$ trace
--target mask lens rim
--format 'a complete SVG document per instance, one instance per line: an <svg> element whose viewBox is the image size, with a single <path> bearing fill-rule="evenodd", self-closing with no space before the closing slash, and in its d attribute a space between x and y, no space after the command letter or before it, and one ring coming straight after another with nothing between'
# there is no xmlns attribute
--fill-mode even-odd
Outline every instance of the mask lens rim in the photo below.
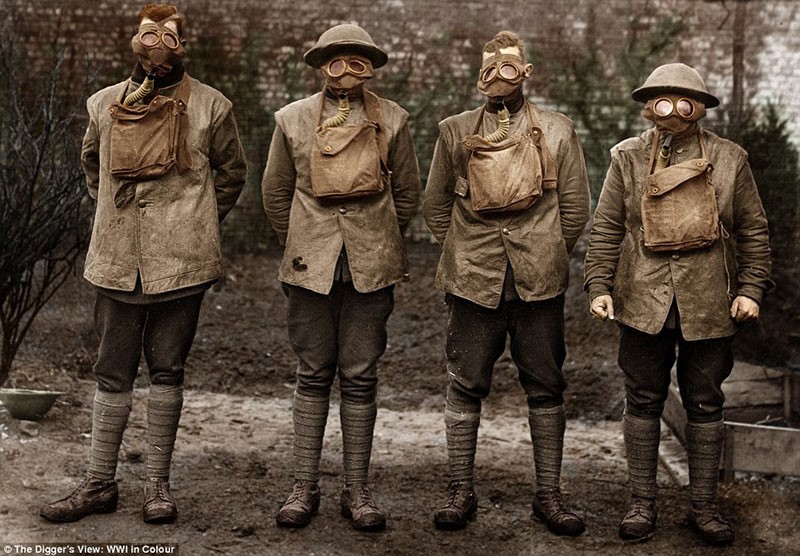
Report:
<svg viewBox="0 0 800 556"><path fill-rule="evenodd" d="M176 49L180 44L178 37L174 33L168 32L163 32L161 38L162 42L170 49Z"/></svg>
<svg viewBox="0 0 800 556"><path fill-rule="evenodd" d="M681 98L675 105L675 109L678 114L679 115L684 118L691 118L695 111L694 103L691 100L686 98Z"/></svg>
<svg viewBox="0 0 800 556"><path fill-rule="evenodd" d="M348 62L347 66L351 72L358 75L362 74L366 72L367 68L366 64L360 60L354 59Z"/></svg>
<svg viewBox="0 0 800 556"><path fill-rule="evenodd" d="M666 117L673 113L674 108L673 103L670 99L666 98L660 98L655 101L653 105L653 111L657 116L662 117Z"/></svg>
<svg viewBox="0 0 800 556"><path fill-rule="evenodd" d="M499 69L499 73L500 77L506 80L513 80L519 77L520 73L519 69L514 64L506 62L500 65ZM510 70L511 73L507 75L506 72Z"/></svg>
<svg viewBox="0 0 800 556"><path fill-rule="evenodd" d="M497 73L497 69L494 65L486 69L485 69L481 75L481 80L484 82L490 82L496 77Z"/></svg>
<svg viewBox="0 0 800 556"><path fill-rule="evenodd" d="M142 44L147 47L152 47L158 44L159 40L159 37L157 32L151 30L140 32L139 39Z"/></svg>
<svg viewBox="0 0 800 556"><path fill-rule="evenodd" d="M329 61L327 67L327 71L330 76L336 78L343 76L347 69L347 65L346 61L340 58Z"/></svg>

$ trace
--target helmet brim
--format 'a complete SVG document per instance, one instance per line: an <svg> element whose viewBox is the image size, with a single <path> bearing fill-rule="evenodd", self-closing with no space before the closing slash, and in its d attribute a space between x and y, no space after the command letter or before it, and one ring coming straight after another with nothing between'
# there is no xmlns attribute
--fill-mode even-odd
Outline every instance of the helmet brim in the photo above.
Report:
<svg viewBox="0 0 800 556"><path fill-rule="evenodd" d="M681 87L663 86L654 86L642 87L635 89L632 93L632 98L636 101L644 103L653 98L661 94L679 94L687 96L703 103L706 108L713 108L721 104L718 98L706 92Z"/></svg>
<svg viewBox="0 0 800 556"><path fill-rule="evenodd" d="M354 40L346 40L348 41L334 42L321 47L316 46L311 48L304 54L303 58L306 63L312 67L319 68L327 61L336 55L345 52L352 52L360 54L367 58L372 62L373 68L377 68L381 67L387 63L388 57L385 52L373 45L365 42Z"/></svg>

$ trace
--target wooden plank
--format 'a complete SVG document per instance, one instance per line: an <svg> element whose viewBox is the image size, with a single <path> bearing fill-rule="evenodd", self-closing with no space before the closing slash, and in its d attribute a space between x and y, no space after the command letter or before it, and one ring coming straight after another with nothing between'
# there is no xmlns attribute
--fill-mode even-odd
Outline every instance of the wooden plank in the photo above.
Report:
<svg viewBox="0 0 800 556"><path fill-rule="evenodd" d="M778 379L783 377L784 371L778 369L774 369L739 361L735 361L733 369L730 375L725 382L734 382L742 380L765 380Z"/></svg>
<svg viewBox="0 0 800 556"><path fill-rule="evenodd" d="M748 407L730 408L726 406L723 411L724 421L738 422L751 424L770 425L769 421L783 419L784 410L782 405L776 404L771 405L764 405L753 407Z"/></svg>
<svg viewBox="0 0 800 556"><path fill-rule="evenodd" d="M732 422L725 422L725 448L724 461L726 478L736 471L766 473L800 476L800 429L774 427Z"/></svg>
<svg viewBox="0 0 800 556"><path fill-rule="evenodd" d="M792 385L791 390L791 406L792 412L794 416L800 418L800 373L794 372L790 374L791 378Z"/></svg>
<svg viewBox="0 0 800 556"><path fill-rule="evenodd" d="M782 376L779 379L755 381L756 380L725 381L722 386L722 390L726 397L725 408L732 407L730 408L766 405L784 404L784 389L783 384L784 380Z"/></svg>

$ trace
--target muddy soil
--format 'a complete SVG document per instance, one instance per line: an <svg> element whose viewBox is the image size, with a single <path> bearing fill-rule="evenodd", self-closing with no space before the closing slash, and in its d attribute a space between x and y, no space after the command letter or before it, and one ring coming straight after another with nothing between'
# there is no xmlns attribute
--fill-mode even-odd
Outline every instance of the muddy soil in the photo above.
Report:
<svg viewBox="0 0 800 556"><path fill-rule="evenodd" d="M568 354L566 365L568 422L563 477L565 497L587 521L587 533L576 539L555 538L531 516L532 458L522 391L507 352L497 364L492 393L484 406L477 460L478 517L464 532L437 532L431 521L432 510L440 503L447 480L443 422L445 308L442 295L432 285L439 248L423 243L411 244L412 281L395 288L396 308L389 322L389 345L380 370L379 411L371 472L374 495L390 519L385 533L369 534L353 531L337 509L341 481L341 437L336 406L331 411L322 462L322 506L309 527L296 531L276 528L273 517L291 487L291 400L294 360L284 329L285 299L275 278L279 253L228 256L225 280L207 294L195 343L187 365L187 395L175 454L172 480L181 515L175 524L152 527L141 522L141 492L144 475L146 371L138 378L133 411L119 460L120 507L114 515L93 515L75 524L53 525L37 517L40 504L67 494L86 471L90 444L92 380L91 366L97 345L92 325L93 290L76 275L38 317L6 386L46 387L66 391L43 421L34 424L15 421L0 407L0 551L7 543L178 543L183 555L340 554L624 554L800 554L800 481L778 477L744 476L721 487L720 505L736 526L737 542L728 549L711 551L693 536L685 520L689 492L672 481L664 468L659 471L659 528L656 537L644 545L624 545L615 534L626 500L626 475L619 421L622 410L622 379L616 367L616 329L590 320L580 285L581 245L576 252L566 311Z"/></svg>

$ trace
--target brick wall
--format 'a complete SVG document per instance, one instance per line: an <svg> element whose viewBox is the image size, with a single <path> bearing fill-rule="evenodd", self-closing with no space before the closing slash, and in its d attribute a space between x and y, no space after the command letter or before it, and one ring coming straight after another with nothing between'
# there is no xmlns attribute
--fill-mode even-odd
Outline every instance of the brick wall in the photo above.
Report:
<svg viewBox="0 0 800 556"><path fill-rule="evenodd" d="M186 0L178 5L185 17L185 32L190 54L186 64L190 73L223 91L235 102L235 110L251 159L251 184L244 205L258 212L257 181L265 159L272 123L271 113L288 102L319 89L317 73L303 65L301 57L325 28L341 22L359 22L390 55L389 65L380 70L372 88L385 92L410 110L422 169L426 170L436 132L435 122L449 114L478 105L480 101L474 85L480 48L498 29L515 29L528 45L546 58L563 56L565 52L594 48L609 73L614 71L615 56L631 33L646 33L659 19L671 14L683 23L674 49L652 59L651 67L677 59L695 66L706 78L709 89L722 99L722 109L710 113L707 124L721 126L732 95L734 26L736 3L706 0L578 0L557 3L544 0L478 2L466 0L359 0L321 3L304 0ZM0 13L4 33L11 34L23 53L32 74L44 64L53 43L65 46L68 56L65 67L73 75L90 76L90 87L97 88L124 79L135 61L128 44L136 28L136 15L143 2L56 0L1 0ZM744 27L740 35L744 49L744 94L749 107L769 99L779 102L792 125L793 137L799 138L800 96L794 93L800 85L800 6L793 0L748 0ZM538 101L548 104L548 76L538 71L527 91ZM617 101L631 102L627 95Z"/></svg>
<svg viewBox="0 0 800 556"><path fill-rule="evenodd" d="M390 64L378 77L406 71L415 87L435 89L441 75L426 71L432 58L438 70L444 58L452 77L467 77L471 85L475 59L481 46L497 29L516 29L528 43L546 52L556 53L566 45L585 42L590 10L597 29L592 45L601 51L614 52L625 38L625 21L635 15L643 28L665 13L677 14L686 22L686 31L680 37L676 58L696 66L706 77L710 89L725 101L730 99L732 35L735 2L692 0L583 0L555 3L544 0L479 2L457 0L356 0L348 2L320 3L303 0L274 0L268 3L257 0L187 0L179 5L186 19L186 34L191 52L212 47L225 55L214 61L221 68L242 55L245 48L258 38L258 82L253 84L261 93L261 106L271 111L295 96L315 90L318 82L310 69L300 82L287 83L286 64L299 64L301 55L324 29L333 24L352 21L361 23L390 54ZM108 80L123 79L134 60L127 44L136 27L136 13L143 2L88 2L75 0L3 0L0 11L6 22L13 22L11 30L36 69L37 50L49 48L54 39L68 47L75 70L88 63L88 70ZM791 93L800 82L800 8L794 0L749 0L745 38L747 60L745 84L749 97L757 101L769 98L781 101L792 120L800 115L800 97ZM653 59L653 66L667 60Z"/></svg>

